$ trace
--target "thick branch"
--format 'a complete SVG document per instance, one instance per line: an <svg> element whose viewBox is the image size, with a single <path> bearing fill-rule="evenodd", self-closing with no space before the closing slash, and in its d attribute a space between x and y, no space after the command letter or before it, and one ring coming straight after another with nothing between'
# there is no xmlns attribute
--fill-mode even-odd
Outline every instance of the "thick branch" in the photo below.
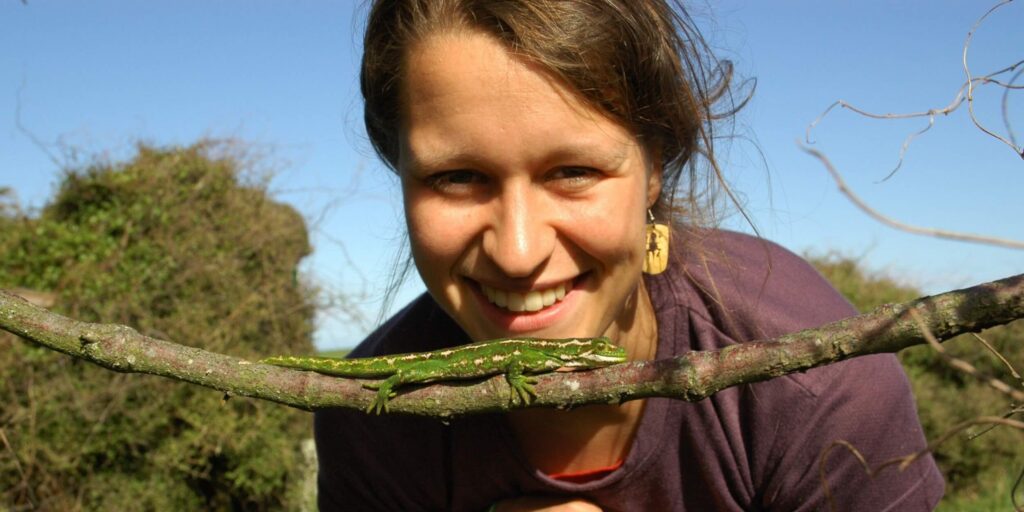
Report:
<svg viewBox="0 0 1024 512"><path fill-rule="evenodd" d="M885 305L870 313L766 341L751 342L711 352L693 352L671 359L629 363L587 372L538 375L536 406L570 407L594 403L615 403L647 397L670 397L695 402L731 386L760 381L866 354L894 352L926 341L915 315L939 341L1024 318L1024 274L897 305ZM69 355L82 358L114 371L158 375L214 388L228 394L260 398L307 410L331 407L365 408L372 400L375 392L361 388L361 381L327 376L255 363L145 336L126 326L83 323L37 307L13 295L0 291L0 328ZM446 383L402 389L389 404L392 412L444 417L509 409L509 389L501 376L481 381Z"/></svg>

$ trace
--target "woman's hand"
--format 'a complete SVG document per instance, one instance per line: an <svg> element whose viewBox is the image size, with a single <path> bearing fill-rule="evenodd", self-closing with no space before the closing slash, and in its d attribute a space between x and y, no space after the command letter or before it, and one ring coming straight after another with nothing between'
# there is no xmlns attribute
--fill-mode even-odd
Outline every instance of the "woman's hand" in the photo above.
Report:
<svg viewBox="0 0 1024 512"><path fill-rule="evenodd" d="M501 501L497 503L487 512L600 512L601 508L591 502L577 498L553 497L524 497Z"/></svg>

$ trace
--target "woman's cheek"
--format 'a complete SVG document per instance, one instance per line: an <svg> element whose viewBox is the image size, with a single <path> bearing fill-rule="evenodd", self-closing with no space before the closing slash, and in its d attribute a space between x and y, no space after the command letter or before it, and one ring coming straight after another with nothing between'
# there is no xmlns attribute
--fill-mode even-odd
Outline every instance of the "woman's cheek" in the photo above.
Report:
<svg viewBox="0 0 1024 512"><path fill-rule="evenodd" d="M457 307L460 301L455 277L460 271L461 259L467 252L474 238L475 227L471 222L475 216L465 209L441 204L436 201L424 201L408 205L407 218L412 253L418 270L430 293L443 303L450 302L452 307Z"/></svg>
<svg viewBox="0 0 1024 512"><path fill-rule="evenodd" d="M445 204L441 201L414 196L409 198L406 205L407 223L414 246L418 246L424 256L443 256L459 252L458 248L462 243L470 226L466 223L471 217L464 209Z"/></svg>
<svg viewBox="0 0 1024 512"><path fill-rule="evenodd" d="M642 264L642 256L644 240L644 223L640 213L629 214L625 212L639 211L635 201L620 201L615 204L609 200L602 205L578 210L574 218L568 219L566 226L573 233L570 237L581 249L610 266L632 262Z"/></svg>

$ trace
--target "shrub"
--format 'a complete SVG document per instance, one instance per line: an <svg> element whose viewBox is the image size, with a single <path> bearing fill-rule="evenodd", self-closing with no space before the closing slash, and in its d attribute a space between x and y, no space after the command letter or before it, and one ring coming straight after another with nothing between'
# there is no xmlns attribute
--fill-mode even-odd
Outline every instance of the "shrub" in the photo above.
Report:
<svg viewBox="0 0 1024 512"><path fill-rule="evenodd" d="M1001 416L1012 409L1006 397L963 373L952 369L928 346L915 346L900 352L899 357L910 379L922 424L929 439L935 439L958 423L981 416ZM1021 463L1024 459L1024 445L1021 441L1022 433L1005 427L988 430L984 425L971 428L940 446L934 455L947 480L947 495L973 494L989 484L1005 486L1008 476L1014 477L1022 471ZM888 277L863 270L855 259L831 254L823 256L812 256L808 259L859 311L866 312L886 303L907 301L923 295L919 290L900 284ZM966 335L949 340L943 344L950 354L967 361L982 371L1021 389L1024 385L1003 363L972 336ZM1024 322L1017 321L1007 325L991 329L981 334L1004 358L1019 365L1024 359Z"/></svg>
<svg viewBox="0 0 1024 512"><path fill-rule="evenodd" d="M55 310L79 320L127 324L150 336L251 359L274 353L312 353L313 290L298 278L297 265L310 251L304 220L294 209L274 201L229 145L204 141L188 147L162 149L141 144L130 162L98 163L65 172L54 198L34 217L9 206L0 209L0 287L22 287L53 292L57 297ZM227 400L216 391L152 376L117 374L4 334L0 336L0 443L0 507L78 510L298 509L301 468L300 441L310 435L309 415L274 404L236 398Z"/></svg>

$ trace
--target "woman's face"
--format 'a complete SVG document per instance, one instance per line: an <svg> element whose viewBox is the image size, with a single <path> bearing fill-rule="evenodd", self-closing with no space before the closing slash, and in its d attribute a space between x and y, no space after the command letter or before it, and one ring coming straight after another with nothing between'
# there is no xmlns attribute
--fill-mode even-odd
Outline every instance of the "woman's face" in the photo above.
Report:
<svg viewBox="0 0 1024 512"><path fill-rule="evenodd" d="M646 210L660 190L660 170L652 168L647 153L635 137L620 125L577 100L574 95L533 66L509 54L499 42L479 33L432 36L414 47L407 59L402 94L404 107L399 166L413 257L429 292L475 341L510 336L563 337L609 335L615 339L636 320L645 235Z"/></svg>

